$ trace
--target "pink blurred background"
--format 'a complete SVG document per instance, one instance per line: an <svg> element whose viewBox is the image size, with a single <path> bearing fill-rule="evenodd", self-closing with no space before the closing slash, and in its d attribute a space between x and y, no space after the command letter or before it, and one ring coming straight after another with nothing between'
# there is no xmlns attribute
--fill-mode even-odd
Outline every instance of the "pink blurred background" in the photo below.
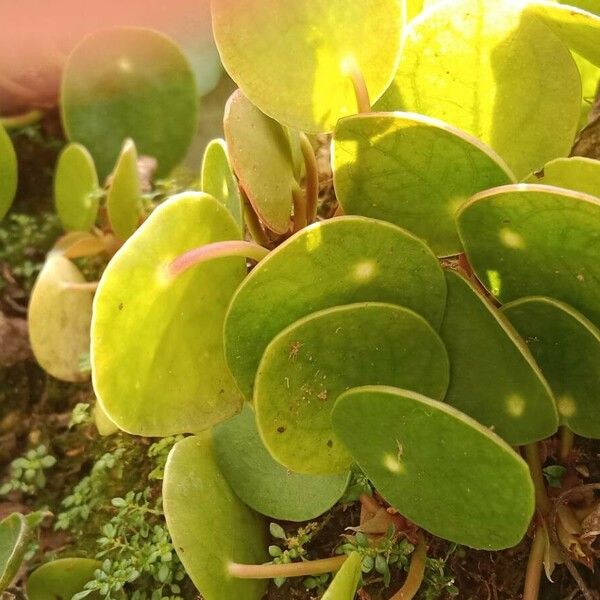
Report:
<svg viewBox="0 0 600 600"><path fill-rule="evenodd" d="M162 31L178 42L192 64L198 82L199 96L211 90L216 84L221 73L218 57L212 38L210 18L210 0L101 0L97 3L85 0L0 0L0 114L11 114L34 108L45 108L56 105L62 67L70 51L86 35L95 30L119 25L142 26Z"/></svg>

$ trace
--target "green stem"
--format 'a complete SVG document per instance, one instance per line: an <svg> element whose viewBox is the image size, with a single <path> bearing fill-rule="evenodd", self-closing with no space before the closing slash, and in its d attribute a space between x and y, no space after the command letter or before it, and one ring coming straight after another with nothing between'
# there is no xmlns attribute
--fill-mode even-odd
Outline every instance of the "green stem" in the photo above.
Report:
<svg viewBox="0 0 600 600"><path fill-rule="evenodd" d="M40 121L43 116L43 112L39 110L32 110L19 115L0 117L0 125L7 129L13 129L25 127L31 125Z"/></svg>
<svg viewBox="0 0 600 600"><path fill-rule="evenodd" d="M423 581L425 571L427 554L427 546L423 535L419 534L418 542L415 550L412 556L410 565L407 577L403 585L390 600L411 600L415 597L421 586Z"/></svg>
<svg viewBox="0 0 600 600"><path fill-rule="evenodd" d="M551 504L547 492L540 459L538 445L536 442L525 446L526 458L534 484L535 490L536 504L538 509L544 517L548 515L551 509Z"/></svg>
<svg viewBox="0 0 600 600"><path fill-rule="evenodd" d="M350 79L352 83L356 97L358 112L361 113L367 113L371 112L371 104L368 89L363 74L355 60L352 58L346 61L343 69L345 73Z"/></svg>
<svg viewBox="0 0 600 600"><path fill-rule="evenodd" d="M523 600L538 600L544 556L546 544L546 537L543 531L543 525L537 525L530 551L527 567L523 593Z"/></svg>
<svg viewBox="0 0 600 600"><path fill-rule="evenodd" d="M249 232L256 243L267 248L270 244L270 243L265 231L245 192L240 187L240 191L243 201L243 208L244 220Z"/></svg>
<svg viewBox="0 0 600 600"><path fill-rule="evenodd" d="M181 255L172 261L169 267L170 274L174 276L180 275L191 267L216 259L226 257L240 257L249 258L259 261L269 254L269 250L252 242L233 240L235 241L223 241L205 245L191 250Z"/></svg>
<svg viewBox="0 0 600 600"><path fill-rule="evenodd" d="M228 564L228 572L233 577L245 579L268 579L284 577L299 577L329 573L336 571L340 568L348 557L344 555L331 558L317 560L282 564L273 564L253 565L234 563Z"/></svg>
<svg viewBox="0 0 600 600"><path fill-rule="evenodd" d="M559 460L562 464L566 464L569 460L574 444L574 433L568 426L564 425L560 429L560 439Z"/></svg>
<svg viewBox="0 0 600 600"><path fill-rule="evenodd" d="M305 195L297 184L293 189L292 192L294 211L294 225L293 230L295 234L303 228L307 226L307 208Z"/></svg>
<svg viewBox="0 0 600 600"><path fill-rule="evenodd" d="M305 191L306 197L306 204L307 222L311 223L316 219L319 188L319 178L318 167L315 154L312 146L308 138L305 133L301 132L300 135L301 148L304 160L306 173L306 187Z"/></svg>

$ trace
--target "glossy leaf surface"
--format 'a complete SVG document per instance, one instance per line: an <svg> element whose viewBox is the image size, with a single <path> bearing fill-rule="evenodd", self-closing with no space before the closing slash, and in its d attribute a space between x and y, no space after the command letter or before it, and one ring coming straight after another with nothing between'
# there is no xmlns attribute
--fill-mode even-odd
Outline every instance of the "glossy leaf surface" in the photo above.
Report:
<svg viewBox="0 0 600 600"><path fill-rule="evenodd" d="M448 297L441 335L447 349L450 362L450 383L445 401L474 418L483 425L488 427L512 445L521 445L542 439L555 433L558 426L558 419L553 397L547 384L525 344L514 331L506 319L483 298L468 281L454 271L447 271Z"/></svg>
<svg viewBox="0 0 600 600"><path fill-rule="evenodd" d="M203 191L221 202L229 211L242 230L244 225L241 198L236 179L232 172L227 152L227 145L223 139L214 139L207 145L204 153L201 171L201 187Z"/></svg>
<svg viewBox="0 0 600 600"><path fill-rule="evenodd" d="M495 550L515 546L525 534L534 511L534 492L527 465L505 442L480 424L452 407L409 391L379 386L370 386L347 391L337 400L333 413L334 428L379 493L404 516L433 534L457 543L477 548Z"/></svg>
<svg viewBox="0 0 600 600"><path fill-rule="evenodd" d="M17 159L12 142L8 134L0 124L0 221L4 217L12 204L17 188Z"/></svg>
<svg viewBox="0 0 600 600"><path fill-rule="evenodd" d="M50 253L37 279L30 298L28 313L29 336L33 352L38 363L52 376L62 380L75 382L88 379L88 375L81 372L79 362L82 356L90 350L90 324L92 316L92 292L67 288L71 284L82 284L87 282L75 264L58 253Z"/></svg>
<svg viewBox="0 0 600 600"><path fill-rule="evenodd" d="M247 271L243 258L223 258L199 265L176 277L169 273L169 265L177 256L190 249L217 241L239 239L239 228L226 209L215 199L203 193L185 193L173 197L159 206L113 258L104 273L95 297L92 327L92 370L95 391L109 418L127 432L148 436L165 436L177 433L200 431L238 412L243 402L225 365L222 342L223 317L231 296Z"/></svg>
<svg viewBox="0 0 600 600"><path fill-rule="evenodd" d="M362 73L372 100L377 99L388 86L396 69L401 40L402 18L400 3L395 0L384 0L349 3L345 0L215 0L212 5L214 35L225 68L250 100L264 112L282 123L307 132L332 131L338 118L358 112L349 72L354 64Z"/></svg>
<svg viewBox="0 0 600 600"><path fill-rule="evenodd" d="M63 226L68 231L80 231L87 232L94 226L99 206L99 185L98 178L93 160L87 149L80 144L72 143L65 147L60 156L56 167L54 183L54 191L56 210Z"/></svg>
<svg viewBox="0 0 600 600"><path fill-rule="evenodd" d="M505 305L502 310L527 344L554 392L561 421L577 434L590 438L600 438L600 331L587 319L567 305L546 297L529 297Z"/></svg>
<svg viewBox="0 0 600 600"><path fill-rule="evenodd" d="M495 0L457 0L437 4L413 21L408 27L399 68L394 82L377 106L378 110L409 110L438 118L473 135L489 145L507 162L517 177L524 177L550 160L569 153L578 123L581 100L581 85L578 70L567 48L536 15L522 11L519 2L499 2Z"/></svg>
<svg viewBox="0 0 600 600"><path fill-rule="evenodd" d="M545 186L507 186L478 195L460 211L458 218L459 232L470 261L478 277L491 293L503 303L532 295L543 295L568 303L600 327L600 199L583 194Z"/></svg>
<svg viewBox="0 0 600 600"><path fill-rule="evenodd" d="M426 241L439 257L458 253L462 250L455 223L455 212L473 193L515 181L507 166L493 151L474 138L437 120L409 113L372 113L339 120L334 133L333 152L334 181L337 198L346 214L357 214L389 221L407 229Z"/></svg>
<svg viewBox="0 0 600 600"><path fill-rule="evenodd" d="M358 552L353 552L349 556L335 576L322 598L322 600L354 600L357 587L361 577L361 557Z"/></svg>
<svg viewBox="0 0 600 600"><path fill-rule="evenodd" d="M234 494L220 471L214 458L211 438L209 432L198 436L187 437L176 444L168 456L163 483L164 510L168 528L178 555L192 581L206 600L222 600L227 597L239 600L261 600L266 589L268 581L236 579L228 575L227 566L232 562L247 564L262 563L268 560L266 550L269 538L266 523Z"/></svg>
<svg viewBox="0 0 600 600"><path fill-rule="evenodd" d="M36 569L29 577L27 581L27 592L29 600L69 600L77 593L83 591L85 584L93 580L95 570L101 568L101 562L96 560L83 558L63 558L46 563ZM93 600L101 597L93 592L86 597Z"/></svg>
<svg viewBox="0 0 600 600"><path fill-rule="evenodd" d="M82 143L93 155L100 178L106 177L113 168L125 139L133 138L140 154L156 157L158 163L157 176L165 176L184 156L196 130L197 102L195 80L189 64L179 48L167 37L154 31L140 28L123 27L103 30L91 34L76 46L66 64L63 75L61 94L62 121L68 140Z"/></svg>
<svg viewBox="0 0 600 600"><path fill-rule="evenodd" d="M542 170L532 174L527 178L526 183L549 185L589 194L600 198L600 161L594 159L576 156L578 157L562 158L556 159L546 164Z"/></svg>
<svg viewBox="0 0 600 600"><path fill-rule="evenodd" d="M26 519L21 513L13 513L0 522L0 593L4 591L11 583L18 572L24 557L29 539L29 530Z"/></svg>
<svg viewBox="0 0 600 600"><path fill-rule="evenodd" d="M287 469L273 459L265 447L257 430L254 411L247 403L240 414L216 426L214 430L214 450L216 459L221 471L237 496L257 512L273 518L289 521L304 521L316 518L334 505L340 498L344 492L348 483L348 474L319 476L299 474Z"/></svg>
<svg viewBox="0 0 600 600"><path fill-rule="evenodd" d="M292 202L292 190L296 183L291 147L286 132L280 124L264 114L246 98L238 89L229 99L225 109L224 128L229 156L233 167L255 211L264 223L273 231L282 234L289 230Z"/></svg>
<svg viewBox="0 0 600 600"><path fill-rule="evenodd" d="M449 379L448 358L440 337L424 319L410 310L392 304L362 303L332 308L312 314L294 323L274 338L265 351L256 376L254 398L258 426L265 444L276 460L295 471L315 474L345 472L351 467L352 457L331 428L331 412L337 397L348 388L371 384L382 384L411 389L440 400L444 398Z"/></svg>
<svg viewBox="0 0 600 600"><path fill-rule="evenodd" d="M394 225L361 217L342 217L314 224L295 235L278 247L253 270L233 297L225 322L225 347L228 365L247 399L251 399L254 379L261 356L270 340L287 326L301 318L321 309L363 301L378 301L406 306L422 315L436 328L441 322L445 300L445 282L437 260L424 243Z"/></svg>
<svg viewBox="0 0 600 600"><path fill-rule="evenodd" d="M114 232L120 239L125 240L134 233L140 222L140 215L142 198L137 163L138 157L136 147L132 140L128 138L123 146L115 167L108 192L106 205L111 225Z"/></svg>

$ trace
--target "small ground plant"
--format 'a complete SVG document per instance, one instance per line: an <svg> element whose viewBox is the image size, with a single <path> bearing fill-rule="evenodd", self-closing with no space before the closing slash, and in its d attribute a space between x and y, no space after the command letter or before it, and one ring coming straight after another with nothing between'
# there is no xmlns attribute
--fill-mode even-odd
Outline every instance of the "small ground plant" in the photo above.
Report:
<svg viewBox="0 0 600 600"><path fill-rule="evenodd" d="M325 600L363 599L375 583L390 600L462 597L444 559L428 555L435 537L451 544L446 559L460 546L496 552L531 541L521 598L538 600L544 570L550 580L556 565L565 565L586 600L595 598L585 575L598 557L599 487L577 463L576 437L600 440L600 156L579 156L586 140L597 135L598 118L589 109L600 79L600 7L588 2L462 0L350 2L346 0L212 0L212 27L221 62L237 86L224 110L223 137L207 145L200 171L190 189L162 198L169 186L156 181L182 162L197 125L197 83L185 53L167 36L140 28L117 28L92 34L75 47L65 64L59 101L67 145L58 158L54 180L55 209L65 232L49 253L33 288L28 312L30 342L37 361L51 376L75 383L91 379L97 400L93 412L80 405L70 425L83 428L93 419L100 433L153 438L144 485L110 497L109 515L97 534L95 555L51 560L30 574L29 600L44 600L43 587L74 599L181 600L189 579L205 600L259 600L297 577L306 592ZM123 463L123 448L103 455L64 500L54 528L77 534L105 501ZM54 460L41 445L15 461L2 493L42 489ZM0 583L8 585L20 563L29 525L16 513L0 523ZM360 512L324 555L312 550L325 513L355 502ZM17 164L9 136L0 130L0 217L8 210L15 192ZM315 150L326 134L336 214L320 193L325 181ZM102 277L92 282L82 273L80 260L96 260Z"/></svg>

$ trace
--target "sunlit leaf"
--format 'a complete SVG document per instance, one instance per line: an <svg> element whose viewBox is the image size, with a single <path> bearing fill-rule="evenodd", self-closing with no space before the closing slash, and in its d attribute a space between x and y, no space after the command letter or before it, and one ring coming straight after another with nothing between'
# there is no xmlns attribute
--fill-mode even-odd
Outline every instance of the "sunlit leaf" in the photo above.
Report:
<svg viewBox="0 0 600 600"><path fill-rule="evenodd" d="M127 139L124 144L115 167L108 192L106 205L109 218L113 231L119 238L124 240L134 233L140 223L141 197L141 191L138 173L137 162L138 157L136 147L132 139Z"/></svg>
<svg viewBox="0 0 600 600"><path fill-rule="evenodd" d="M214 34L224 66L234 80L250 100L264 112L282 123L306 132L332 131L338 118L357 112L357 104L349 74L353 67L362 72L372 100L377 99L388 86L396 69L400 47L402 23L401 4L395 0L383 0L350 3L346 0L215 0L212 4Z"/></svg>
<svg viewBox="0 0 600 600"><path fill-rule="evenodd" d="M20 513L13 513L0 522L0 593L4 591L11 583L18 572L24 557L30 537L30 530L27 524L26 518Z"/></svg>
<svg viewBox="0 0 600 600"><path fill-rule="evenodd" d="M514 445L526 444L552 435L558 427L558 419L552 394L524 343L509 325L508 321L461 276L455 272L447 271L448 299L441 334L447 349L450 362L450 383L445 401L474 418Z"/></svg>
<svg viewBox="0 0 600 600"><path fill-rule="evenodd" d="M543 295L568 303L600 327L600 262L597 257L600 244L600 200L586 194L545 186L527 185L501 187L478 195L462 209L458 217L459 232L470 261L479 278L492 294L502 302L507 302L531 295Z"/></svg>
<svg viewBox="0 0 600 600"><path fill-rule="evenodd" d="M176 277L169 273L168 268L173 259L190 249L217 241L239 239L239 228L228 212L217 200L203 193L185 193L173 197L160 205L112 259L103 275L95 298L92 328L92 370L95 391L109 418L127 432L148 436L165 436L178 433L200 431L238 412L243 402L225 364L222 342L222 329L225 310L234 291L246 273L245 262L242 258L224 258L199 265Z"/></svg>
<svg viewBox="0 0 600 600"><path fill-rule="evenodd" d="M60 238L53 247L53 252L61 253L66 258L72 259L96 255L106 250L108 239L102 235L98 235L85 231L71 231Z"/></svg>
<svg viewBox="0 0 600 600"><path fill-rule="evenodd" d="M69 260L56 252L49 255L33 289L30 300L28 314L29 335L33 352L36 359L43 369L56 378L68 381L80 381L88 379L88 375L81 372L79 362L82 355L89 351L90 343L90 325L92 313L92 291L69 289L70 284L85 284L85 279L77 267Z"/></svg>
<svg viewBox="0 0 600 600"><path fill-rule="evenodd" d="M240 600L259 600L263 597L268 581L236 579L227 574L227 565L231 562L249 564L266 562L268 558L266 551L269 537L266 522L242 502L232 491L215 462L210 434L205 433L200 436L189 437L177 443L172 449L166 464L163 485L164 510L168 528L176 551L188 574L205 600L222 600L229 598Z"/></svg>
<svg viewBox="0 0 600 600"><path fill-rule="evenodd" d="M370 386L347 391L337 400L333 413L334 428L381 495L404 516L433 534L457 543L490 550L511 547L517 544L525 534L534 511L534 490L527 465L508 445L488 429L452 407L409 391L379 386Z"/></svg>
<svg viewBox="0 0 600 600"><path fill-rule="evenodd" d="M164 176L183 158L196 130L197 110L197 98L194 77L189 64L179 48L167 37L154 31L140 28L124 27L103 30L92 33L76 46L65 65L61 93L62 122L68 139L83 144L94 158L100 177L105 178L113 168L125 139L132 138L141 154L155 157L158 161L157 176Z"/></svg>
<svg viewBox="0 0 600 600"><path fill-rule="evenodd" d="M589 122L591 110L599 88L600 80L600 68L596 66L574 52L573 57L578 67L582 82L582 104L579 124L578 129L582 129Z"/></svg>
<svg viewBox="0 0 600 600"><path fill-rule="evenodd" d="M85 584L95 579L94 572L101 567L101 561L83 558L63 558L46 563L36 569L27 580L27 592L29 600L69 600L77 593L83 591ZM87 596L90 600L95 600L101 597L94 592Z"/></svg>
<svg viewBox="0 0 600 600"><path fill-rule="evenodd" d="M400 306L376 303L361 303L327 309L310 315L294 323L276 336L266 348L256 376L254 398L258 425L263 441L275 459L294 471L318 474L344 472L351 466L352 458L331 428L331 412L336 399L347 388L370 384L382 384L411 389L442 401L448 385L449 372L447 355L440 337L422 317Z"/></svg>
<svg viewBox="0 0 600 600"><path fill-rule="evenodd" d="M225 322L225 347L228 365L245 397L251 399L254 379L261 356L272 338L293 322L318 310L340 305L366 301L385 302L405 306L422 315L436 328L441 324L445 301L445 282L437 260L425 244L405 231L391 224L361 217L344 217L314 224L293 236L275 250L252 271L233 297Z"/></svg>
<svg viewBox="0 0 600 600"><path fill-rule="evenodd" d="M201 187L203 191L218 200L229 210L241 229L244 225L241 198L237 182L232 172L227 151L227 145L223 139L213 139L207 146L204 153L201 172Z"/></svg>
<svg viewBox="0 0 600 600"><path fill-rule="evenodd" d="M8 211L13 201L17 188L17 159L10 137L0 124L0 221Z"/></svg>
<svg viewBox="0 0 600 600"><path fill-rule="evenodd" d="M539 16L548 27L571 48L576 52L600 68L600 17L597 15L572 5L565 6L543 0L530 0L527 4L527 12Z"/></svg>
<svg viewBox="0 0 600 600"><path fill-rule="evenodd" d="M217 462L224 476L235 492L244 502L259 513L278 519L290 521L304 521L316 518L334 505L340 498L344 492L348 483L349 474L318 476L298 474L287 469L274 460L266 449L259 435L256 425L254 411L247 403L240 414L216 426L214 430L214 450Z"/></svg>
<svg viewBox="0 0 600 600"><path fill-rule="evenodd" d="M440 256L455 254L462 250L454 220L456 211L475 192L516 181L509 169L493 151L474 138L454 128L436 120L418 115L397 113L372 113L339 120L334 133L333 152L334 181L337 197L346 214L358 214L392 222L418 235Z"/></svg>
<svg viewBox="0 0 600 600"><path fill-rule="evenodd" d="M594 159L582 157L572 157L570 158L560 158L548 163L539 171L530 175L526 180L527 183L537 183L559 187L581 192L595 196L600 198L600 161Z"/></svg>
<svg viewBox="0 0 600 600"><path fill-rule="evenodd" d="M321 600L354 600L357 587L361 577L361 555L357 552L352 552L349 556L336 575L323 596Z"/></svg>
<svg viewBox="0 0 600 600"><path fill-rule="evenodd" d="M278 233L285 233L289 228L292 203L292 188L297 185L290 143L285 131L281 125L264 114L249 101L239 89L229 99L225 109L224 128L230 160L244 190L261 220L272 230Z"/></svg>
<svg viewBox="0 0 600 600"><path fill-rule="evenodd" d="M56 210L64 228L68 231L89 231L95 223L99 205L100 192L98 178L93 160L86 148L80 144L73 143L66 146L59 158L55 172L54 191Z"/></svg>
<svg viewBox="0 0 600 600"><path fill-rule="evenodd" d="M523 177L552 159L569 153L578 122L581 103L581 84L576 65L566 47L535 14L523 13L521 3L492 0L456 0L437 4L409 25L396 79L376 107L381 110L409 110L439 118L477 137L492 147L508 164L518 177Z"/></svg>
<svg viewBox="0 0 600 600"><path fill-rule="evenodd" d="M556 399L561 421L577 434L590 438L600 438L600 331L582 315L565 304L545 297L529 297L505 305L502 310L527 344L552 388Z"/></svg>

